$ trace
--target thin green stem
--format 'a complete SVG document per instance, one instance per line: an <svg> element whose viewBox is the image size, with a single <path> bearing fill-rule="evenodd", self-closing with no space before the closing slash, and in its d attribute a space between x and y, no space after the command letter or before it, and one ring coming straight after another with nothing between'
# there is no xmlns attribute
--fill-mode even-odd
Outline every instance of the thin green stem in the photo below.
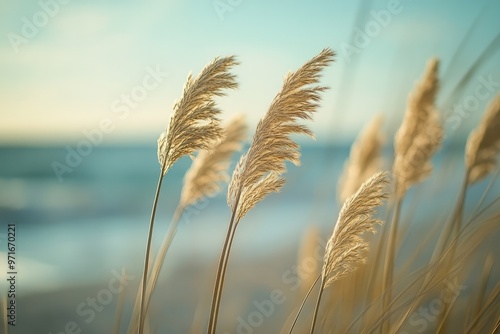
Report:
<svg viewBox="0 0 500 334"><path fill-rule="evenodd" d="M297 321L302 310L309 296L313 289L314 288L321 277L321 274L319 274L314 282L311 286L304 298L299 308L295 317L288 333L291 334Z"/></svg>
<svg viewBox="0 0 500 334"><path fill-rule="evenodd" d="M313 334L314 332L316 322L320 304L322 297L325 285L325 280L322 279L322 281L316 304L313 316L313 318L311 326L310 334Z"/></svg>

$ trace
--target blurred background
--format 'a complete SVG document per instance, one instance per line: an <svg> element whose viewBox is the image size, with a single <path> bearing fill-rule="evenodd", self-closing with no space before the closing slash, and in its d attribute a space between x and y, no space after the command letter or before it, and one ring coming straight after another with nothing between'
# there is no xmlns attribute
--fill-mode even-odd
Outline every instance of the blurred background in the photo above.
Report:
<svg viewBox="0 0 500 334"><path fill-rule="evenodd" d="M390 168L393 136L403 117L407 97L431 57L440 58L441 89L437 100L447 132L443 150L435 157L436 173L409 194L426 210L408 210L407 216L416 224L432 224L433 219L446 217L454 204L463 174L463 149L468 133L475 127L488 103L500 90L500 40L499 1L466 1L307 1L217 0L189 1L69 1L57 0L23 1L3 0L0 5L0 177L0 260L2 275L6 275L6 243L7 223L17 225L17 324L12 333L63 333L67 322L75 321L84 333L109 333L113 326L118 294L91 319L76 312L79 305L95 297L125 267L130 276L122 326L126 329L131 300L138 287L152 202L159 172L155 142L168 123L173 104L180 96L188 73L196 74L215 57L236 54L241 64L234 69L241 87L218 100L225 120L242 112L248 121L251 135L280 87L285 73L296 69L326 46L336 50L336 62L323 74L322 83L330 87L311 126L318 139L297 138L302 147L302 167L290 166L284 191L268 197L247 215L238 230L227 275L226 305L238 305L226 310L221 328L233 333L239 318L252 311L252 300L266 299L274 288L281 287L289 299L293 295L282 275L296 267L297 252L305 231L317 225L325 240L331 232L338 213L337 182L355 135L378 113L383 114L387 143L384 155ZM194 319L205 319L204 309L196 307L209 302L217 261L230 215L223 193L192 208L185 214L164 266L157 295L153 301L151 319L161 333L188 333ZM191 159L183 158L168 172L160 200L154 243L158 247L178 201L183 177ZM283 306L259 330L270 333L279 329L289 310ZM485 181L471 188L467 206L473 208L489 183ZM490 191L487 201L497 197L500 191Z"/></svg>

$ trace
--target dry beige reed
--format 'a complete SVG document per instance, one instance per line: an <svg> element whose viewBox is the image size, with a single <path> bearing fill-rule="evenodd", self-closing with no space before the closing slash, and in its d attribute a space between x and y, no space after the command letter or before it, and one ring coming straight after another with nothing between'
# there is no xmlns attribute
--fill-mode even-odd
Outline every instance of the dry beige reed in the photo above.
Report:
<svg viewBox="0 0 500 334"><path fill-rule="evenodd" d="M414 252L421 256L407 257L404 265L393 271L394 257L401 247L395 244L400 206L408 189L428 176L432 171L430 160L441 144L442 130L435 103L438 86L438 61L431 59L422 78L409 98L404 120L395 138L396 154L393 173L396 184L396 208L388 238L375 239L387 250L384 271L375 271L373 277L377 283L371 284L371 272L379 265L368 252L368 241L363 237L366 232L374 232L379 221L374 216L375 211L387 197L388 173L373 173L380 168L380 152L383 140L380 131L380 119L376 119L365 128L354 144L339 187L339 198L345 201L325 251L321 274L302 277L313 290L319 281L321 285L311 325L311 334L314 330L319 308L328 309L318 325L321 330L370 333L381 332L395 333L404 330L409 317L426 300L435 298L434 291L439 291L444 279L453 275L463 282L467 268L480 257L474 255L498 227L499 215L486 224L466 224L460 231L460 238L452 239L452 245L446 245L446 253L424 265L417 264L427 249L421 244ZM271 192L278 192L285 184L286 161L300 164L299 146L289 138L291 134L313 135L308 128L297 123L301 119L310 119L317 108L320 94L325 88L317 85L322 68L332 61L333 52L324 49L320 54L284 80L283 88L273 101L268 112L260 122L249 150L237 163L228 191L228 201L232 215L220 260L215 285L208 332L215 333L227 265L236 229L240 221L251 209ZM177 158L185 154L191 155L201 149L185 177L179 205L173 220L178 221L183 209L193 203L220 190L222 182L229 180L226 172L232 152L241 148L243 134L223 135L213 101L199 102L199 111L193 113L201 117L194 124L187 124L190 117L172 117L171 123L159 141L159 158L162 169L160 180ZM499 149L500 95L491 103L481 123L468 139L465 159L467 171L464 193L468 184L479 181L496 167ZM500 315L495 309L500 299L500 284L490 289L494 263L492 257L487 257L480 279L474 283L479 293L465 299L471 306L463 327L469 331L494 333L500 325ZM445 306L431 327L438 332L446 332L456 326L450 319L457 306L454 301ZM166 251L161 250L147 280L146 307L142 319L147 319L147 306L163 260ZM203 142L197 133L191 144L198 147L192 151L185 136L192 132L205 132L210 140ZM314 243L312 235L299 258L310 258ZM184 93L192 88L197 79L188 80ZM216 113L208 117L201 116L210 109ZM233 128L243 130L244 125L236 122ZM461 214L465 197L459 199ZM391 298L392 280L397 283ZM178 145L170 145L169 140L178 141ZM379 293L381 285L388 294ZM173 235L167 235L166 240L172 241ZM328 286L322 303L321 296ZM197 103L184 102L192 107ZM159 190L155 198L154 213ZM353 321L348 317L357 314ZM405 277L415 267L419 268ZM172 122L182 124L175 127ZM329 291L331 299L326 301ZM300 296L307 291L300 290ZM215 93L211 97L223 94Z"/></svg>
<svg viewBox="0 0 500 334"><path fill-rule="evenodd" d="M440 246L436 250L438 254L443 251L445 246L449 243L450 238L457 238L462 227L463 213L468 187L484 178L494 170L497 165L497 156L500 151L500 95L495 98L491 102L476 129L471 132L466 143L465 154L465 164L466 170L454 214L443 230L440 240Z"/></svg>
<svg viewBox="0 0 500 334"><path fill-rule="evenodd" d="M180 100L175 103L167 131L161 134L158 140L158 157L160 164L160 175L153 204L149 227L141 289L142 289L139 316L139 334L143 334L145 315L145 308L146 288L149 265L151 244L155 215L163 178L172 165L182 156L192 154L198 150L206 149L210 150L214 144L220 141L223 133L218 116L220 112L213 98L225 95L225 90L237 88L236 77L229 71L238 64L234 56L229 57L217 58L204 68L196 79L189 75Z"/></svg>
<svg viewBox="0 0 500 334"><path fill-rule="evenodd" d="M388 177L386 172L378 172L363 183L356 193L346 200L343 205L333 232L327 243L325 251L324 263L322 271L322 279L325 280L325 288L331 285L335 280L339 279L357 268L360 264L365 262L366 252L368 249L368 242L361 236L366 232L375 232L375 226L383 222L373 217L377 207L381 206L388 195L386 190L388 182Z"/></svg>
<svg viewBox="0 0 500 334"><path fill-rule="evenodd" d="M232 210L232 215L220 258L216 277L208 328L208 333L215 333L228 258L237 225L246 213L269 193L279 191L285 183L283 175L286 171L286 160L299 166L300 160L299 146L289 136L293 134L303 134L313 137L312 133L306 126L299 124L298 120L312 120L312 114L319 108L320 95L326 88L318 85L321 71L332 62L335 54L331 49L324 49L296 71L286 76L281 90L273 100L267 113L259 122L251 145L247 153L241 157L232 177L228 191L228 204Z"/></svg>
<svg viewBox="0 0 500 334"><path fill-rule="evenodd" d="M400 199L409 188L431 174L432 170L431 157L440 147L443 135L443 129L436 109L435 102L439 84L438 79L438 68L439 63L437 59L431 59L428 63L423 77L409 97L406 111L402 124L395 137L395 159L393 169L396 182L397 195Z"/></svg>
<svg viewBox="0 0 500 334"><path fill-rule="evenodd" d="M148 278L145 302L147 312L150 302L153 293L164 262L165 257L169 249L174 237L183 212L188 206L209 196L213 196L222 189L220 183L229 181L227 171L229 167L232 155L241 149L243 142L247 136L247 125L242 115L237 115L224 126L223 133L223 139L214 146L211 151L203 150L199 152L193 161L190 168L185 174L183 187L181 193L181 198L175 211L170 225L164 238L152 267L151 272ZM137 323L134 321L128 333L133 333L136 331ZM137 308L138 299L135 307Z"/></svg>
<svg viewBox="0 0 500 334"><path fill-rule="evenodd" d="M247 126L243 116L238 115L229 122L223 129L223 139L214 146L211 151L204 150L200 151L192 163L191 167L186 173L179 203L153 266L148 289L147 295L151 295L155 286L164 261L165 256L170 246L176 231L177 226L186 207L207 197L213 196L221 190L221 182L228 182L228 177L227 170L230 164L232 155L241 149L243 142L247 136Z"/></svg>
<svg viewBox="0 0 500 334"><path fill-rule="evenodd" d="M358 266L366 261L368 247L368 243L362 236L367 232L375 232L375 225L383 223L374 217L375 212L377 207L381 206L384 201L388 196L387 190L388 180L387 172L378 172L363 183L357 192L346 200L342 207L336 224L332 234L328 241L326 246L321 276L321 284L312 321L310 334L314 333L315 326L320 304L324 289L328 287L335 281L345 276L358 268Z"/></svg>
<svg viewBox="0 0 500 334"><path fill-rule="evenodd" d="M225 90L237 88L236 77L229 71L238 63L233 55L228 57L217 58L204 68L197 78L193 79L192 75L188 76L181 99L175 103L170 121L166 132L162 133L158 141L158 158L164 174L168 171L172 164L184 155L192 155L195 151L210 149L213 144L221 139L223 134L219 118L220 111L215 104L214 97L225 95Z"/></svg>
<svg viewBox="0 0 500 334"><path fill-rule="evenodd" d="M293 134L303 134L313 137L312 132L305 126L296 122L301 119L311 120L313 114L319 106L320 94L327 88L320 86L311 86L318 84L321 70L333 61L334 52L329 49L325 49L304 65L297 71L286 76L281 90L274 99L268 111L258 124L250 149L240 160L231 180L228 193L228 203L232 210L238 210L237 219L238 222L246 213L269 193L279 191L285 183L281 176L286 170L285 162L289 161L300 166L300 156L299 147L289 136Z"/></svg>
<svg viewBox="0 0 500 334"><path fill-rule="evenodd" d="M393 167L393 173L395 180L395 191L396 203L392 221L390 225L385 254L384 269L382 285L385 295L383 309L387 307L391 299L392 278L394 273L394 261L401 203L404 196L408 189L415 184L422 181L432 173L431 157L441 146L443 135L443 130L435 104L439 83L438 75L439 63L437 59L433 58L428 63L423 76L408 98L407 107L402 124L395 136L395 159ZM387 331L387 323L383 323L382 332Z"/></svg>

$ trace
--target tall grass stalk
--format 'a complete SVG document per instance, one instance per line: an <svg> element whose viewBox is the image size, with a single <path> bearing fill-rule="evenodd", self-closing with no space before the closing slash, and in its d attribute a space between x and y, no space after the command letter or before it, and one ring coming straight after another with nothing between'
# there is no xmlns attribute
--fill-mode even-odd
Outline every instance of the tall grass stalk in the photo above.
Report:
<svg viewBox="0 0 500 334"><path fill-rule="evenodd" d="M438 89L438 73L439 63L437 59L431 59L428 63L424 74L409 97L403 121L395 137L395 157L393 172L396 181L395 192L395 209L387 243L382 283L385 294L382 310L387 312L387 306L391 299L391 289L393 282L395 254L395 246L398 235L398 228L401 203L408 189L430 175L432 171L431 157L441 145L443 134L443 129L436 110L435 101ZM388 331L388 324L384 322L382 329L383 333Z"/></svg>
<svg viewBox="0 0 500 334"><path fill-rule="evenodd" d="M165 257L171 245L184 210L189 206L209 196L213 196L221 190L220 183L228 180L227 170L230 164L230 159L233 153L241 149L242 143L246 137L247 127L244 118L239 115L235 117L225 126L223 139L213 147L211 151L204 150L200 151L192 163L191 168L185 173L184 182L179 203L174 213L168 229L155 260L147 281L147 285L145 301L145 314L148 311L151 298L157 283ZM138 325L136 317L134 317L131 322L129 333L134 333ZM136 314L135 310L139 309L140 295L138 294L134 308L133 314Z"/></svg>
<svg viewBox="0 0 500 334"><path fill-rule="evenodd" d="M315 306L313 314L313 317L311 325L310 334L313 334L315 329L316 324L317 316L319 312L319 309L325 286L326 281L322 279L321 283L320 288Z"/></svg>
<svg viewBox="0 0 500 334"><path fill-rule="evenodd" d="M166 131L162 133L158 141L158 158L161 166L159 179L152 209L145 254L140 299L139 324L138 333L143 334L144 321L146 316L145 309L146 292L154 221L163 178L173 164L184 155L190 155L199 150L210 150L222 137L223 131L218 117L221 111L216 107L214 97L225 95L224 90L237 88L235 77L229 71L237 63L234 56L221 58L217 58L205 67L195 79L189 75L180 100L174 104L173 112Z"/></svg>
<svg viewBox="0 0 500 334"><path fill-rule="evenodd" d="M389 228L389 234L387 239L387 243L383 268L383 272L382 285L384 289L384 308L381 310L386 311L386 306L388 306L392 298L391 288L393 284L394 264L397 244L398 230L400 215L401 210L402 198L397 198L394 208L394 211L391 224Z"/></svg>
<svg viewBox="0 0 500 334"><path fill-rule="evenodd" d="M305 305L306 302L309 297L310 294L313 290L316 285L320 280L321 278L321 274L317 276L317 277L311 285L309 289L303 299L299 307L295 316L288 332L290 334L291 334L294 328L302 310Z"/></svg>
<svg viewBox="0 0 500 334"><path fill-rule="evenodd" d="M387 193L385 189L388 183L387 173L383 172L378 172L371 177L361 185L357 192L346 200L341 209L332 234L327 243L325 251L321 277L321 283L311 325L311 334L314 332L315 325L323 292L325 288L331 286L334 282L356 270L360 265L366 261L366 253L368 250L368 242L361 236L367 232L375 232L375 225L383 223L380 220L373 218L376 208L381 205L387 197Z"/></svg>
<svg viewBox="0 0 500 334"><path fill-rule="evenodd" d="M219 260L217 272L215 280L215 285L213 290L212 301L209 319L208 333L214 333L217 325L218 314L220 306L220 301L222 293L223 281L223 273L226 269L233 238L234 238L235 228L235 224L236 210L233 210L230 220L224 243ZM240 199L240 195L238 195L235 204L238 205Z"/></svg>
<svg viewBox="0 0 500 334"><path fill-rule="evenodd" d="M139 317L139 334L143 334L143 330L145 315L145 300L146 292L147 276L149 265L150 254L154 223L160 191L163 180L163 173L166 163L166 159L165 159L161 169L161 173L158 181L154 199L153 204L152 210L150 218L148 234L146 248L143 273L141 297Z"/></svg>
<svg viewBox="0 0 500 334"><path fill-rule="evenodd" d="M211 151L200 151L194 160L190 168L186 173L179 203L176 209L153 266L150 280L148 282L146 309L148 308L150 299L156 285L166 255L176 233L178 224L186 207L209 196L213 196L221 190L219 183L227 180L227 170L230 164L231 155L241 149L243 140L245 140L247 129L246 123L243 117L238 115L227 124L224 129L224 135L220 142L215 145Z"/></svg>
<svg viewBox="0 0 500 334"><path fill-rule="evenodd" d="M219 262L214 287L208 327L208 333L214 334L216 330L226 270L230 252L237 226L246 213L269 194L273 192L277 192L285 185L285 180L282 176L286 171L286 160L299 166L300 162L299 145L292 141L289 136L293 134L303 134L313 137L312 132L305 126L298 123L300 119L310 120L319 106L320 95L327 87L317 86L321 71L333 61L334 52L329 49L325 49L293 73L289 74L285 77L282 89L273 100L267 113L259 122L251 145L247 153L241 157L232 176L228 191L228 204L231 210L231 216Z"/></svg>

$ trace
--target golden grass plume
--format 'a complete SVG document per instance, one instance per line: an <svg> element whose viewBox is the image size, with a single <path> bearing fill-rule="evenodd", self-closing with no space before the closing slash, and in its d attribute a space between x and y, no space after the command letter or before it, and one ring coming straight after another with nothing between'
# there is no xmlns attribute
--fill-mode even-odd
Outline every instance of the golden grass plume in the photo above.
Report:
<svg viewBox="0 0 500 334"><path fill-rule="evenodd" d="M360 264L365 262L368 242L360 236L366 232L374 232L376 224L381 224L381 221L373 217L377 207L381 205L388 195L386 189L388 182L388 177L386 172L378 172L361 185L357 192L345 201L343 205L333 232L326 245L322 275L326 288L335 281L356 269Z"/></svg>
<svg viewBox="0 0 500 334"><path fill-rule="evenodd" d="M158 158L164 175L176 160L185 155L189 155L198 150L210 149L213 144L220 140L223 134L219 118L220 111L215 104L214 97L223 96L226 89L232 89L237 88L236 77L229 72L232 67L238 64L234 56L216 58L203 69L196 79L189 75L186 82L181 99L175 103L167 130L161 134L158 140Z"/></svg>
<svg viewBox="0 0 500 334"><path fill-rule="evenodd" d="M498 95L490 104L481 121L477 128L469 135L466 146L465 161L467 170L469 171L469 182L474 183L485 177L494 169L497 164L497 156L500 151L500 95Z"/></svg>
<svg viewBox="0 0 500 334"><path fill-rule="evenodd" d="M268 194L272 192L278 192L286 182L281 176L286 171L286 160L299 166L300 162L299 145L292 141L289 136L293 134L303 134L313 137L312 132L305 126L297 123L297 120L302 119L310 120L319 105L320 95L327 87L317 86L321 71L332 62L335 54L331 49L324 49L295 72L289 74L285 77L282 89L273 100L267 113L259 122L251 145L247 153L242 156L233 174L228 193L228 203L232 210L237 210L236 221L240 220L248 211Z"/></svg>
<svg viewBox="0 0 500 334"><path fill-rule="evenodd" d="M149 305L151 296L155 288L167 253L173 240L175 234L183 212L186 207L207 196L214 195L221 190L220 183L228 180L227 170L229 166L232 154L241 149L242 143L246 138L247 132L247 127L245 119L241 114L231 120L224 128L224 137L211 151L201 150L194 160L190 168L186 173L179 203L157 255L147 282L146 305Z"/></svg>
<svg viewBox="0 0 500 334"><path fill-rule="evenodd" d="M382 167L382 163L381 152L384 141L384 137L381 128L382 118L379 114L363 129L354 143L351 148L349 157L345 164L344 169L339 181L338 190L339 199L342 204L345 200L356 192L364 181L365 181Z"/></svg>
<svg viewBox="0 0 500 334"><path fill-rule="evenodd" d="M433 58L428 62L426 70L421 80L417 85L412 93L410 94L403 122L395 137L395 160L393 170L396 180L397 193L398 197L402 197L409 188L431 174L432 170L431 157L437 151L441 144L443 136L443 129L436 109L435 102L439 84L438 77L438 68L439 63L437 59Z"/></svg>

